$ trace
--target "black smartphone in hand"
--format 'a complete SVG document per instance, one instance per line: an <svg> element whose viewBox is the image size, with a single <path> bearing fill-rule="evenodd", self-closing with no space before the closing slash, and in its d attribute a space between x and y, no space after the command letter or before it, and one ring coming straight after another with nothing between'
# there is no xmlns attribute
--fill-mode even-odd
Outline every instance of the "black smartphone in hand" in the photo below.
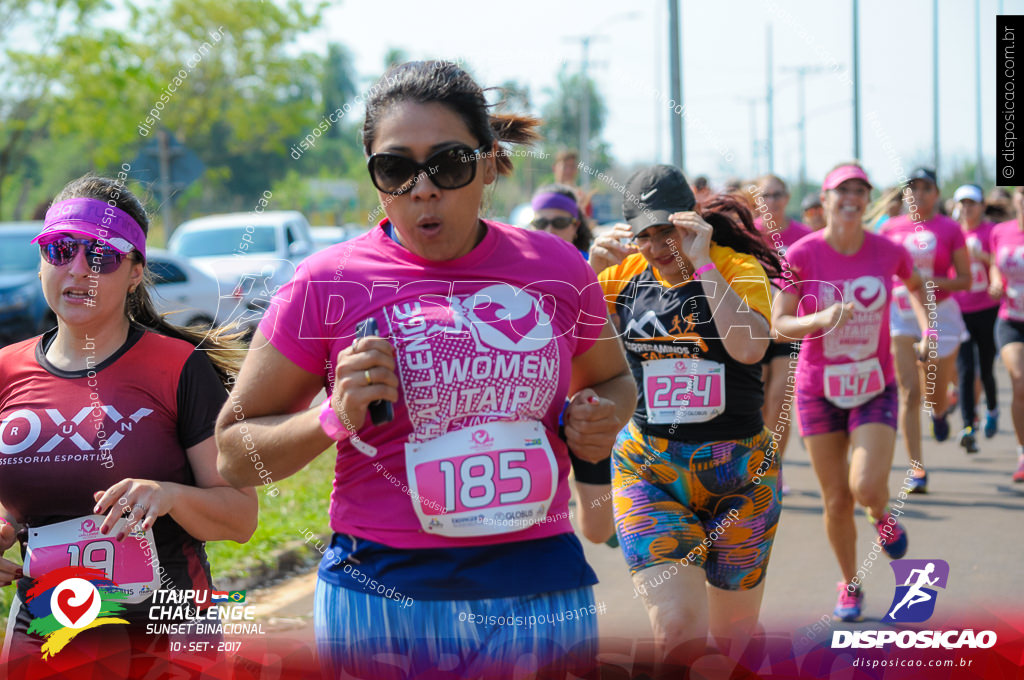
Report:
<svg viewBox="0 0 1024 680"><path fill-rule="evenodd" d="M392 403L385 400L378 400L369 404L368 411L372 424L376 426L384 423L391 422L394 418L394 412ZM378 335L378 326L376 321L372 316L362 321L358 328L357 337L360 338Z"/></svg>

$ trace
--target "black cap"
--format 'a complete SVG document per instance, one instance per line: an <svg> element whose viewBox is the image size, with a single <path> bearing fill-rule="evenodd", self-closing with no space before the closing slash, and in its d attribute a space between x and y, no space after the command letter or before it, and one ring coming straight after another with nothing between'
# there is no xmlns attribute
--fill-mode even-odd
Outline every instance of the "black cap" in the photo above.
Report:
<svg viewBox="0 0 1024 680"><path fill-rule="evenodd" d="M937 177L935 171L925 167L918 167L909 175L908 183L920 179L927 180L937 187L938 186Z"/></svg>
<svg viewBox="0 0 1024 680"><path fill-rule="evenodd" d="M817 193L809 193L801 202L801 210L806 211L816 207L821 207L822 205L819 194Z"/></svg>
<svg viewBox="0 0 1024 680"><path fill-rule="evenodd" d="M693 210L696 205L696 199L682 172L678 168L668 165L656 165L636 172L628 180L625 187L623 206L624 219L629 223L633 235L637 235L649 227L660 224L669 224L669 216L674 213Z"/></svg>

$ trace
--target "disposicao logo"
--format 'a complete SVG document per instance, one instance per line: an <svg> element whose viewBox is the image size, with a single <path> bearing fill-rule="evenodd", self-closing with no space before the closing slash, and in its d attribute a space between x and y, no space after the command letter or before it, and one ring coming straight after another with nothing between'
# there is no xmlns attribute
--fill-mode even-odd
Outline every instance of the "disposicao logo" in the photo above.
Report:
<svg viewBox="0 0 1024 680"><path fill-rule="evenodd" d="M950 568L946 561L937 559L901 559L890 562L896 581L895 594L882 622L893 624L918 623L926 621L933 615L938 592L936 588L946 589ZM976 632L971 629L961 630L877 630L833 631L831 648L880 648L893 643L900 648L990 648L997 642L995 631L987 630Z"/></svg>
<svg viewBox="0 0 1024 680"><path fill-rule="evenodd" d="M37 579L27 593L25 605L34 618L26 632L44 637L41 653L43 660L60 652L75 636L83 631L103 625L129 623L124 619L116 617L124 610L123 598L127 595L114 582L107 578L102 570L75 566L70 566L52 571Z"/></svg>
<svg viewBox="0 0 1024 680"><path fill-rule="evenodd" d="M891 605L883 621L887 623L913 623L927 621L933 614L937 596L936 587L946 589L949 572L949 565L945 560L900 559L890 563L895 575L897 585Z"/></svg>

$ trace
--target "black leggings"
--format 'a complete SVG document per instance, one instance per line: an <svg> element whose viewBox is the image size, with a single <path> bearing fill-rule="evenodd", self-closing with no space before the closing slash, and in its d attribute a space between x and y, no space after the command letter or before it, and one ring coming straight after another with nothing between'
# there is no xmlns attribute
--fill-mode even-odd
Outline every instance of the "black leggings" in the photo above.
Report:
<svg viewBox="0 0 1024 680"><path fill-rule="evenodd" d="M997 317L998 307L962 314L970 338L961 343L957 359L957 366L959 381L960 408L965 427L972 425L975 419L975 351L977 351L977 360L980 365L980 373L988 410L994 410L997 406L997 392L993 369L996 352L994 328Z"/></svg>

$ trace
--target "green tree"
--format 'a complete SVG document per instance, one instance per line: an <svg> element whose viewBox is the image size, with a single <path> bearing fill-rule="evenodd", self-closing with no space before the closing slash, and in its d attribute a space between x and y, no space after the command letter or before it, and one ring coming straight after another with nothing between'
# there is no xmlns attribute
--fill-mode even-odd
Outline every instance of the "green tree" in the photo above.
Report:
<svg viewBox="0 0 1024 680"><path fill-rule="evenodd" d="M591 158L598 158L600 139L607 113L606 105L593 80L579 73L571 74L564 65L558 74L557 87L546 91L550 98L548 102L542 109L544 124L543 132L546 146L553 148L563 147L578 148L581 142L581 121L582 103L589 100L589 136L587 141L591 154Z"/></svg>

